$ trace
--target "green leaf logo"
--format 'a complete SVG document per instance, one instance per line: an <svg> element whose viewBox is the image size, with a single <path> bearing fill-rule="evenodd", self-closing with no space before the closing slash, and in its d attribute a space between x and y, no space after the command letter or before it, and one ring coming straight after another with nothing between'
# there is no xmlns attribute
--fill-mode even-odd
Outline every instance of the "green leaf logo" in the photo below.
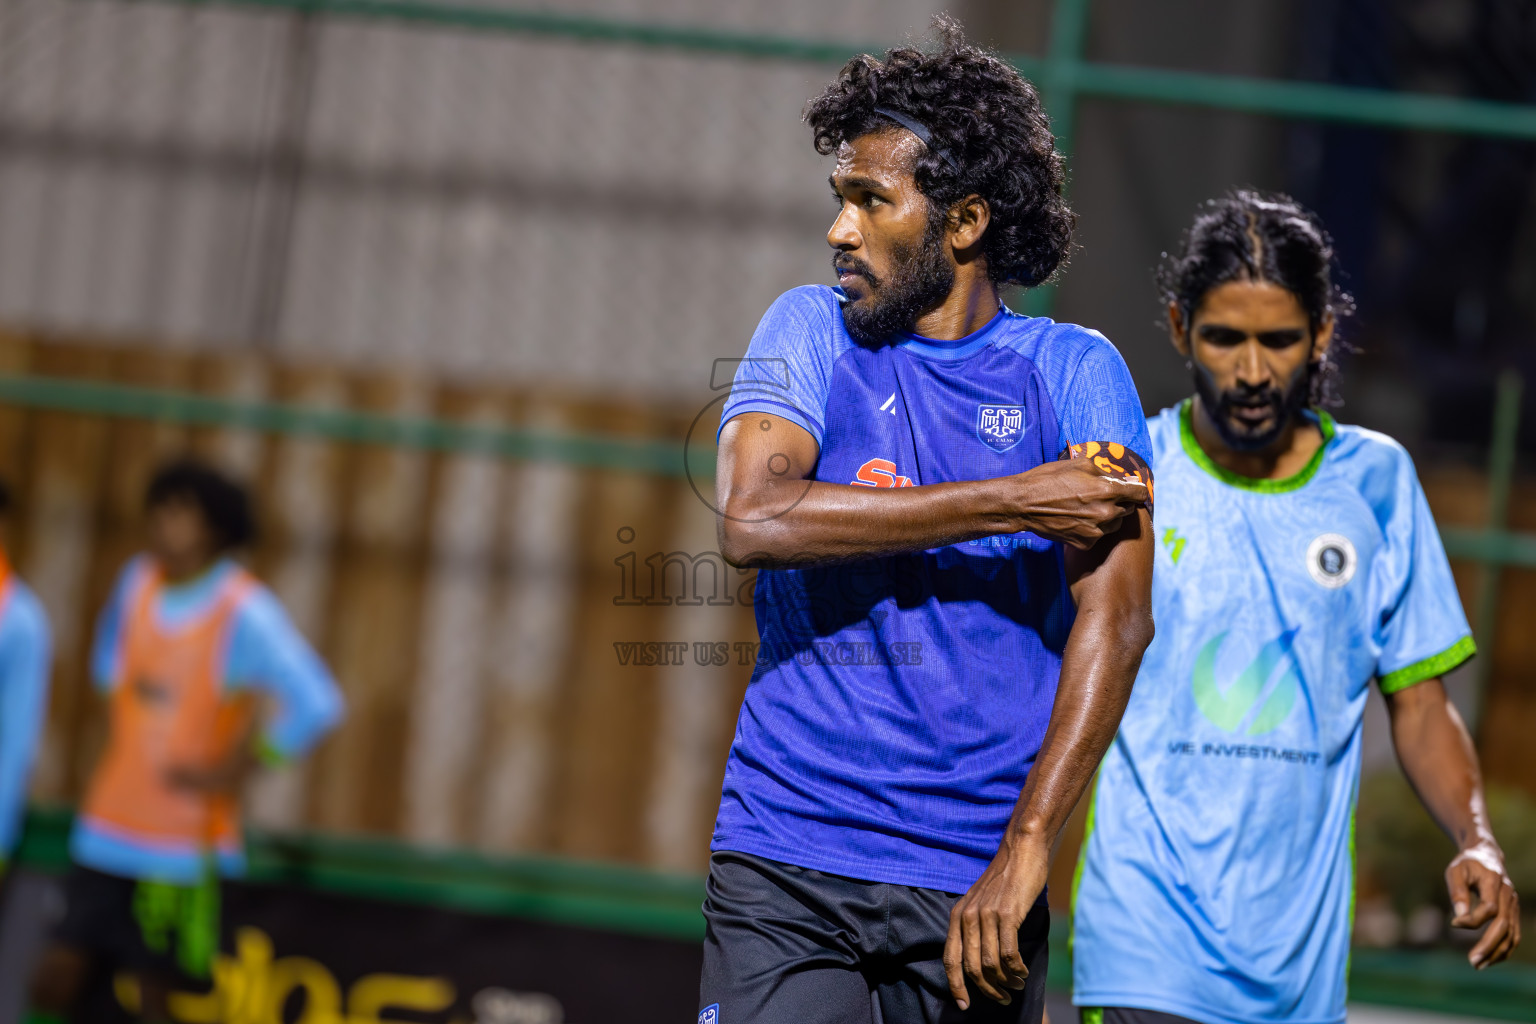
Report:
<svg viewBox="0 0 1536 1024"><path fill-rule="evenodd" d="M1188 538L1179 536L1177 527L1169 527L1163 534L1162 542L1166 550L1168 550L1173 563L1177 564L1183 552Z"/></svg>
<svg viewBox="0 0 1536 1024"><path fill-rule="evenodd" d="M1217 684L1215 672L1217 655L1228 632L1219 633L1204 645L1197 656L1192 676L1192 691L1197 706L1206 718L1224 731L1234 732L1247 723L1244 733L1249 736L1257 736L1272 731L1287 718L1294 705L1299 687L1299 679L1294 659L1289 655L1297 629L1292 629L1266 644L1238 678L1223 692ZM1265 697L1266 685L1283 662L1283 670Z"/></svg>

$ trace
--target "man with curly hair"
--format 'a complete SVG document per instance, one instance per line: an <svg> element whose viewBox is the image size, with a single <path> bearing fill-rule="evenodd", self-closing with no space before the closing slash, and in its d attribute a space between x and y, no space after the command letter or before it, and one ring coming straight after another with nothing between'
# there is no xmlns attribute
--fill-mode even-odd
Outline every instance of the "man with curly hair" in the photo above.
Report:
<svg viewBox="0 0 1536 1024"><path fill-rule="evenodd" d="M1062 199L1063 166L1035 89L1004 61L962 41L957 24L944 18L936 51L905 47L851 61L805 111L819 152L836 157L830 180L838 212L827 237L840 287L801 286L778 298L757 328L722 416L717 473L722 551L734 564L758 567L759 656L727 764L708 883L700 1024L761 1022L1038 1021L1042 1015L1048 917L1043 890L1053 843L1112 738L1151 633L1150 445L1139 399L1122 359L1105 337L1079 327L1015 314L1000 303L1001 285L1041 285L1067 257L1074 218ZM1066 448L1095 457L1057 461Z"/></svg>

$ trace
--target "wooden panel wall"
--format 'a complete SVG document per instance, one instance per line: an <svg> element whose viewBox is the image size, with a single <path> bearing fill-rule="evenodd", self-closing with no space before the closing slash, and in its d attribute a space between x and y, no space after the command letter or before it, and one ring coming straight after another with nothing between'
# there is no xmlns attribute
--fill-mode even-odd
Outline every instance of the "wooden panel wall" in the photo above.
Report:
<svg viewBox="0 0 1536 1024"><path fill-rule="evenodd" d="M682 480L561 465L338 443L324 438L184 427L0 406L0 472L16 494L8 544L17 568L39 592L52 617L58 648L50 719L34 787L38 799L76 799L100 747L104 720L86 677L90 629L118 570L138 547L143 483L161 459L192 450L252 483L261 514L263 537L248 558L331 665L348 697L349 720L307 763L257 780L251 794L251 816L269 827L380 834L426 843L619 860L683 870L702 870L727 747L750 667L694 664L691 644L755 640L749 604L677 606L651 590L647 556L713 550L713 517ZM481 423L680 440L690 418L675 412L487 388L450 387L419 377L362 374L144 347L118 347L0 334L0 371L75 377L405 415L437 415ZM1536 572L1506 572L1481 744L1489 778L1536 790L1536 768L1523 750L1536 725ZM1480 472L1432 465L1420 471L1439 521L1474 526L1485 520L1486 483ZM685 641L690 651L682 666L621 664L615 643ZM1513 526L1536 531L1536 487L1521 485L1512 504ZM1074 820L1052 880L1059 899L1066 895L1079 824ZM643 603L622 603L619 559L632 555ZM1480 569L1456 562L1457 585L1472 616ZM724 590L734 598L751 589L732 571Z"/></svg>
<svg viewBox="0 0 1536 1024"><path fill-rule="evenodd" d="M0 471L17 497L7 543L19 571L39 591L53 621L59 647L49 724L33 795L49 802L77 798L101 745L102 707L87 683L90 628L120 567L139 547L143 487L156 465L179 452L195 451L253 485L263 532L246 561L274 590L331 666L347 696L349 719L307 763L255 782L249 803L253 818L272 827L387 835L426 843L618 860L695 871L703 869L727 746L750 668L735 664L673 667L621 665L615 643L686 639L732 643L755 638L750 605L620 604L619 556L636 552L643 587L651 553L714 549L712 518L683 480L465 454L346 444L311 436L282 436L0 407ZM0 334L0 369L410 415L438 415L484 423L681 440L690 418L655 409L441 384L418 376L353 373L197 354Z"/></svg>

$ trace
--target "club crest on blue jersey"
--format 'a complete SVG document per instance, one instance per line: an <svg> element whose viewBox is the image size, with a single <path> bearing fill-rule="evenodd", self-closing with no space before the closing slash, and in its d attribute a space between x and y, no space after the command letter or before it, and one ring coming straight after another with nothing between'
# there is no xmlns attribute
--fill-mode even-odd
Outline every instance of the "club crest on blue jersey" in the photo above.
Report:
<svg viewBox="0 0 1536 1024"><path fill-rule="evenodd" d="M978 406L977 438L998 453L1006 452L1016 446L1023 437L1025 424L1025 411L1023 406L983 404Z"/></svg>
<svg viewBox="0 0 1536 1024"><path fill-rule="evenodd" d="M698 1020L698 1024L719 1024L719 1004L715 1003L705 1008L699 1013Z"/></svg>

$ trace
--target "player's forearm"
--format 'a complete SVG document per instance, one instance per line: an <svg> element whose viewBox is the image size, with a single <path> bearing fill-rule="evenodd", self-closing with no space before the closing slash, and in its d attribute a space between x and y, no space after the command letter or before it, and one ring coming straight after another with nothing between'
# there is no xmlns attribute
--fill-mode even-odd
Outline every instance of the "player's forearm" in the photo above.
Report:
<svg viewBox="0 0 1536 1024"><path fill-rule="evenodd" d="M1089 784L1117 730L1132 689L1141 658L1152 636L1151 618L1148 614L1126 611L1078 617L1065 654L1058 691L1046 737L1017 804L1007 832L1010 841L1052 845Z"/></svg>
<svg viewBox="0 0 1536 1024"><path fill-rule="evenodd" d="M1048 462L1020 474L984 480L879 488L837 484L792 477L725 484L721 498L720 537L723 555L734 564L762 568L824 564L928 549L987 536L1029 531L1046 538L1089 549L1136 515L1150 493L1144 483L1112 477L1079 462Z"/></svg>
<svg viewBox="0 0 1536 1024"><path fill-rule="evenodd" d="M1441 680L1433 679L1421 683L1388 697L1394 746L1404 772L1431 816L1462 850L1495 842L1487 817L1480 770L1473 743L1457 711L1447 698Z"/></svg>
<svg viewBox="0 0 1536 1024"><path fill-rule="evenodd" d="M738 495L725 503L720 530L723 555L733 564L761 568L835 563L921 550L1027 528L1017 509L1018 486L1011 477L989 480L879 489L805 480L777 481Z"/></svg>

